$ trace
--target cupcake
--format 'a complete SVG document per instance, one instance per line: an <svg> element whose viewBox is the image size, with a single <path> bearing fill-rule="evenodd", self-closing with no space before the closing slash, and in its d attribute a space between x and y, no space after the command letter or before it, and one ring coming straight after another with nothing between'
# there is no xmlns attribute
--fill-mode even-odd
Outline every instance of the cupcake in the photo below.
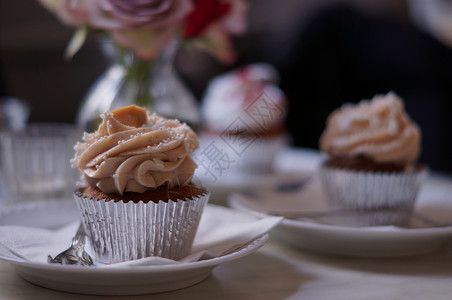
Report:
<svg viewBox="0 0 452 300"><path fill-rule="evenodd" d="M75 156L71 163L82 173L82 185L75 193L75 199L80 210L84 226L98 260L103 263L113 263L153 256L158 256L177 260L189 254L201 215L209 196L209 192L201 187L194 185L191 181L196 165L190 157L191 153L198 148L199 142L195 133L185 124L148 113L145 109L132 105L103 114L99 128L94 133L84 133L82 142L77 143Z"/></svg>
<svg viewBox="0 0 452 300"><path fill-rule="evenodd" d="M320 138L319 144L320 148L328 157L320 168L320 176L326 191L330 205L335 208L377 212L372 217L372 225L393 224L405 223L414 206L416 196L421 184L427 173L426 167L417 162L420 152L421 133L419 128L409 117L405 112L402 98L391 92L385 95L378 95L370 100L364 100L357 104L346 104L331 113L327 120L326 127Z"/></svg>
<svg viewBox="0 0 452 300"><path fill-rule="evenodd" d="M201 110L204 125L200 135L201 141L201 151L197 154L203 154L202 150L213 143L221 150L224 156L230 163L224 173L258 173L271 172L273 159L278 152L286 145L288 141L284 125L287 102L284 94L278 87L279 76L275 68L268 64L262 63L256 63L227 73L214 78L209 84L202 102Z"/></svg>

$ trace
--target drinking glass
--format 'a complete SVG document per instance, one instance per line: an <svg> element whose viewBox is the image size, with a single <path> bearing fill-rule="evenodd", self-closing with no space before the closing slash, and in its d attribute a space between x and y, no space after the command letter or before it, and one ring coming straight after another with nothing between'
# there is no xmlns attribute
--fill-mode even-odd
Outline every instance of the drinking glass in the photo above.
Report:
<svg viewBox="0 0 452 300"><path fill-rule="evenodd" d="M0 132L0 162L2 169L2 179L3 201L11 204L26 201L56 199L70 196L75 189L78 174L77 170L71 167L70 161L74 154L74 146L80 135L80 131L75 125L69 124L47 123L37 123L29 125L22 130L16 131L8 130Z"/></svg>

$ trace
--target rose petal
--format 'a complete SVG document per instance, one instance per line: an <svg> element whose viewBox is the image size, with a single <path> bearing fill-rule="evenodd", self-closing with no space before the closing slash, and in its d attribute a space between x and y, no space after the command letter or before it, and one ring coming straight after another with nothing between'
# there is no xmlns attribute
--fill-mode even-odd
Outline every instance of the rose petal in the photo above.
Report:
<svg viewBox="0 0 452 300"><path fill-rule="evenodd" d="M140 58L144 60L156 59L159 54L170 42L174 37L176 27L169 27L162 29L154 29L132 30L116 30L112 31L112 38L120 45L130 49Z"/></svg>
<svg viewBox="0 0 452 300"><path fill-rule="evenodd" d="M199 38L193 41L192 45L209 53L221 62L225 64L232 64L236 59L236 54L232 43L231 38L219 24L215 24L210 26L206 32Z"/></svg>
<svg viewBox="0 0 452 300"><path fill-rule="evenodd" d="M230 0L231 8L229 12L221 21L221 25L225 30L227 32L231 34L237 35L242 34L246 31L247 25L247 14L249 5L242 0Z"/></svg>

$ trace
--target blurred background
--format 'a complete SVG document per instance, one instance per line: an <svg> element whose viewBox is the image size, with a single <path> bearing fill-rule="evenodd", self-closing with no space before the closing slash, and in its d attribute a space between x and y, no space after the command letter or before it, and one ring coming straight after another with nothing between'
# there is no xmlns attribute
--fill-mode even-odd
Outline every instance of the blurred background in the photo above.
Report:
<svg viewBox="0 0 452 300"><path fill-rule="evenodd" d="M295 146L316 148L328 114L345 102L354 102L393 90L404 99L408 113L421 127L423 134L423 149L421 160L437 171L452 173L452 136L449 131L452 125L452 0L296 0L250 0L249 29L246 35L234 39L240 59L232 66L222 66L206 54L180 53L176 61L178 70L197 98L201 99L207 84L212 77L230 69L254 62L269 62L279 70L281 77L281 87L287 95L289 102L287 125ZM63 52L73 33L73 29L65 26L34 0L0 1L0 94L26 99L32 104L30 122L74 122L83 97L89 88L110 64L101 51L98 41L93 35L70 62L63 59Z"/></svg>

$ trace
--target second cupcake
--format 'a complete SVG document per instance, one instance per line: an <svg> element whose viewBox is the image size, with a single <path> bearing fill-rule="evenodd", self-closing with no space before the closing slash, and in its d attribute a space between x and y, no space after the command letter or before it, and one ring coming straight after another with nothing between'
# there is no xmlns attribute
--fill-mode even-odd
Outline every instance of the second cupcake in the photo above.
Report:
<svg viewBox="0 0 452 300"><path fill-rule="evenodd" d="M287 145L289 140L285 127L285 118L287 106L287 100L282 90L278 87L279 75L274 67L265 63L255 63L229 72L216 77L210 82L202 103L201 110L204 120L204 125L200 135L202 150L196 158L199 161L205 160L202 154L207 151L210 145L214 145L221 149L224 156L229 163L223 163L220 168L213 167L212 169L220 169L220 172L204 172L213 175L237 177L268 173L273 172L273 161L277 154Z"/></svg>
<svg viewBox="0 0 452 300"><path fill-rule="evenodd" d="M413 123L405 112L403 102L394 92L386 95L377 95L371 100L364 100L355 105L345 105L331 114L327 121L327 126L320 139L320 149L327 154L329 158L320 168L320 174L331 205L335 208L378 212L371 223L366 225L399 224L404 223L413 209L416 196L421 184L427 173L426 167L417 162L420 152L421 133L417 125Z"/></svg>

